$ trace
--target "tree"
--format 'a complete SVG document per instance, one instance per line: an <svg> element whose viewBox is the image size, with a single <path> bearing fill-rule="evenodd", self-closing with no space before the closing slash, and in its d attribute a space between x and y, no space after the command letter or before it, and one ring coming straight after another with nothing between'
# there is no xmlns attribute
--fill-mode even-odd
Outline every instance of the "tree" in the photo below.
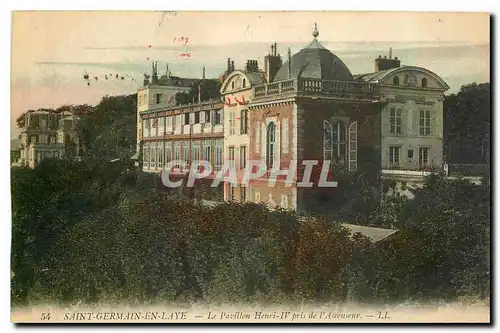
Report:
<svg viewBox="0 0 500 333"><path fill-rule="evenodd" d="M461 164L488 163L489 158L490 132L490 115L491 111L490 98L490 83L483 83L479 84L473 83L461 87L460 91L456 94L445 96L444 105L444 128L445 150L449 162Z"/></svg>
<svg viewBox="0 0 500 333"><path fill-rule="evenodd" d="M137 109L136 110L137 101L137 94L133 94L126 96L120 96L104 97L98 105L94 107L92 112L86 114L82 114L78 127L83 149L87 158L106 161L117 158L130 158L136 149Z"/></svg>

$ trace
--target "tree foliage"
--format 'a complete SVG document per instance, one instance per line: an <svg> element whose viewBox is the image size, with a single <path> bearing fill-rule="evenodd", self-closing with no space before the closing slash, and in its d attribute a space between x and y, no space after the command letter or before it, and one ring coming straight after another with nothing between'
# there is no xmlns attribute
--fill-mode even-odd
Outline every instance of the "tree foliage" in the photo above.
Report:
<svg viewBox="0 0 500 333"><path fill-rule="evenodd" d="M176 101L177 105L186 105L192 103L198 103L198 98L199 90L200 88L200 98L201 102L213 99L219 99L221 95L220 92L221 85L219 80L207 79L209 80L203 80L197 83L193 83L188 93L181 92L176 94Z"/></svg>
<svg viewBox="0 0 500 333"><path fill-rule="evenodd" d="M80 115L79 132L82 143L83 152L83 158L87 159L108 161L112 159L121 158L129 158L136 152L137 102L137 94L121 96L104 97L98 105L93 108L92 112Z"/></svg>
<svg viewBox="0 0 500 333"><path fill-rule="evenodd" d="M490 136L491 90L490 83L483 83L479 84L474 83L462 86L458 93L446 96L444 102L444 121L445 147L448 157L449 162L454 163L488 163L483 150L489 149Z"/></svg>

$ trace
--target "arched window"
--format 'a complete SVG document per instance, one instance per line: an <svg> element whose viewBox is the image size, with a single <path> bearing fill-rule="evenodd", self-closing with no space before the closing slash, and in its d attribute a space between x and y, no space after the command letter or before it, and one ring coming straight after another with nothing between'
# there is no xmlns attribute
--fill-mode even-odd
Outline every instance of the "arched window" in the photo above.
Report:
<svg viewBox="0 0 500 333"><path fill-rule="evenodd" d="M346 160L346 129L345 125L341 122L337 122L333 128L333 156L335 161L345 164Z"/></svg>
<svg viewBox="0 0 500 333"><path fill-rule="evenodd" d="M344 164L346 163L347 144L346 139L346 126L342 122L338 122L333 125L325 120L324 123L324 159L327 160L329 159Z"/></svg>
<svg viewBox="0 0 500 333"><path fill-rule="evenodd" d="M233 81L231 85L232 88L230 89L234 89L235 87L235 82Z"/></svg>
<svg viewBox="0 0 500 333"><path fill-rule="evenodd" d="M243 78L242 85L243 88L247 87L246 86L246 80L247 79Z"/></svg>
<svg viewBox="0 0 500 333"><path fill-rule="evenodd" d="M427 86L427 79L425 78L423 78L421 82L423 88L426 88Z"/></svg>
<svg viewBox="0 0 500 333"><path fill-rule="evenodd" d="M273 167L274 161L275 144L276 140L276 125L274 122L270 122L267 128L266 143L266 160L267 168L270 169Z"/></svg>
<svg viewBox="0 0 500 333"><path fill-rule="evenodd" d="M393 84L395 85L399 85L399 77L397 76L396 75L393 79Z"/></svg>

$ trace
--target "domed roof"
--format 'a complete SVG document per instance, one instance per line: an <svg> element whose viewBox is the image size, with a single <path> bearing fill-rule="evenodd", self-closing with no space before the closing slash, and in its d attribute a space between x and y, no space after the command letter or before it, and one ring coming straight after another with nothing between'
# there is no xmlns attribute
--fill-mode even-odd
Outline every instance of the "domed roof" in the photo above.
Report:
<svg viewBox="0 0 500 333"><path fill-rule="evenodd" d="M311 44L292 56L291 57L291 72L289 77L288 73L289 67L289 61L286 61L278 71L273 81L277 81L286 80L290 78L309 78L315 79L348 81L353 79L352 74L346 65L334 54L319 43L316 38L319 34L316 28L313 33L314 39Z"/></svg>

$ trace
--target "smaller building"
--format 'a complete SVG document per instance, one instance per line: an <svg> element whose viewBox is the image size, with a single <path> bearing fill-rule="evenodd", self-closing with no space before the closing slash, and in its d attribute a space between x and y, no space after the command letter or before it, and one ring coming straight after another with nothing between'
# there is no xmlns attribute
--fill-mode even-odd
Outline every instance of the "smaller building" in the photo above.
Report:
<svg viewBox="0 0 500 333"><path fill-rule="evenodd" d="M45 109L35 110L28 111L18 118L18 125L21 130L20 137L20 157L17 164L27 166L32 168L46 158L59 158L66 155L75 156L79 155L80 144L76 126L77 126L79 118L69 111L58 112L53 110Z"/></svg>

